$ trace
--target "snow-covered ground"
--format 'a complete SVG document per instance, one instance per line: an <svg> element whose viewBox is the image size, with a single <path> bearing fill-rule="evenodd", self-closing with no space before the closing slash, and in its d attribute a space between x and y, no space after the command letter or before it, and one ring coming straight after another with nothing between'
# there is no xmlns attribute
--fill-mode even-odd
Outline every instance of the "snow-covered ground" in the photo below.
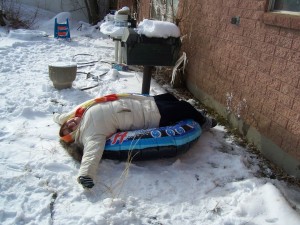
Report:
<svg viewBox="0 0 300 225"><path fill-rule="evenodd" d="M58 131L60 127L52 121L52 112L66 112L85 100L110 93L131 92L140 93L142 77L141 72L118 72L111 69L111 65L105 62L114 60L114 43L93 27L84 26L78 31L79 24L72 20L71 41L53 39L54 15L41 11L37 31L19 30L8 33L4 28L0 28L0 140L0 224L34 224L72 225L76 224L119 225L127 224L140 225L172 225L209 224L220 225L257 224L296 225L300 224L299 206L300 198L299 188L274 179L260 178L254 176L258 169L256 156L239 147L226 133L225 127L218 126L210 131L202 134L198 142L185 154L175 158L138 162L128 165L124 162L108 160L102 160L98 170L98 177L94 189L84 190L76 181L79 163L73 160L59 144ZM108 71L106 75L100 77L98 81L79 73L73 84L73 88L59 91L54 88L48 76L48 64L55 62L74 62L81 63L95 61L93 65L79 68L80 72L89 72L96 76ZM154 95L166 92L164 88L152 81L150 93ZM98 87L83 91L79 89L99 84ZM70 15L61 13L59 19Z"/></svg>

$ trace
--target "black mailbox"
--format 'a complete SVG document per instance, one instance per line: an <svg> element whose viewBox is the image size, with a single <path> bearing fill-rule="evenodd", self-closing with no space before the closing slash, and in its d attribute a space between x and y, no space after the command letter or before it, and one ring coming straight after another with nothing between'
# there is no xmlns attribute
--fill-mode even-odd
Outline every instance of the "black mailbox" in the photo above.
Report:
<svg viewBox="0 0 300 225"><path fill-rule="evenodd" d="M174 66L177 60L178 60L181 43L180 38L168 37L169 38L146 37L148 36L138 34L134 29L130 28L126 30L124 36L122 37L123 47L122 49L123 51L124 62L128 65L158 66Z"/></svg>

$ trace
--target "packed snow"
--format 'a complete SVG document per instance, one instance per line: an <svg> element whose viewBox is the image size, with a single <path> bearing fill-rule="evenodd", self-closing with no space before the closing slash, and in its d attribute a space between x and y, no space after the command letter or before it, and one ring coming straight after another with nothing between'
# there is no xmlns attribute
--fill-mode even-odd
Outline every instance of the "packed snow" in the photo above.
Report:
<svg viewBox="0 0 300 225"><path fill-rule="evenodd" d="M114 42L100 32L97 28L81 22L73 21L69 12L56 15L40 10L38 22L33 30L13 30L9 32L4 28L0 28L0 105L0 221L2 225L36 224L67 225L81 224L88 225L121 225L125 224L142 225L188 225L192 224L233 225L237 224L260 225L265 224L284 225L300 225L299 205L300 199L299 188L278 180L254 176L258 170L258 157L235 144L234 139L227 135L226 128L219 125L208 132L202 134L200 138L187 153L174 158L129 163L110 160L102 160L98 170L98 175L95 187L90 190L85 190L76 182L79 163L73 160L60 145L58 136L59 126L52 121L52 112L67 112L83 101L96 97L112 93L140 93L142 83L142 73L137 71L119 71L112 69L110 62L114 60ZM78 63L78 72L72 88L58 91L54 88L48 74L48 64L60 62ZM54 17L64 20L67 16L71 23L71 41L53 38ZM154 95L166 92L167 85L162 87L152 80L150 94ZM93 75L87 79L86 72ZM194 99L186 99L193 104ZM96 86L85 90L80 89Z"/></svg>
<svg viewBox="0 0 300 225"><path fill-rule="evenodd" d="M136 28L133 29L140 35L145 35L146 37L153 38L166 38L173 37L177 38L180 37L180 31L178 27L174 24L170 22L166 21L161 21L145 19L144 20L140 22ZM100 31L104 34L114 37L123 37L127 28L126 28L122 26L115 26L116 18L114 17L119 16L125 16L123 15L112 15L108 14L105 19L105 23L104 21L100 26Z"/></svg>
<svg viewBox="0 0 300 225"><path fill-rule="evenodd" d="M146 36L151 38L152 37L164 38L173 37L177 38L180 37L180 31L178 27L174 24L170 22L164 21L160 21L144 19L137 27L137 31L138 33Z"/></svg>

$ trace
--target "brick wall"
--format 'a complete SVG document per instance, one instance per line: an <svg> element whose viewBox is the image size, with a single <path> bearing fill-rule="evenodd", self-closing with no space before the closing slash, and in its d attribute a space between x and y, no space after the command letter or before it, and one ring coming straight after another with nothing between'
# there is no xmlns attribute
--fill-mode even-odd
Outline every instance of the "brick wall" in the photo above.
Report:
<svg viewBox="0 0 300 225"><path fill-rule="evenodd" d="M297 161L298 175L300 170L299 162L300 158L300 16L283 15L274 13L266 12L267 0L181 0L178 7L177 19L183 38L182 50L187 53L188 63L186 75L188 86L197 97L199 90L209 96L225 108L227 113L235 116L249 126L253 127L263 135L274 143L284 152ZM231 18L240 17L239 25L231 24ZM145 8L151 4L147 1L140 4ZM140 17L147 18L149 15L146 10Z"/></svg>
<svg viewBox="0 0 300 225"><path fill-rule="evenodd" d="M265 12L267 1L263 0L189 0L180 2L178 17L182 35L186 35L183 44L183 49L187 54L189 61L187 71L188 81L196 83L197 87L225 106L233 113L258 130L265 136L269 138L287 153L300 160L300 16L288 16ZM240 16L240 25L231 24L231 17Z"/></svg>

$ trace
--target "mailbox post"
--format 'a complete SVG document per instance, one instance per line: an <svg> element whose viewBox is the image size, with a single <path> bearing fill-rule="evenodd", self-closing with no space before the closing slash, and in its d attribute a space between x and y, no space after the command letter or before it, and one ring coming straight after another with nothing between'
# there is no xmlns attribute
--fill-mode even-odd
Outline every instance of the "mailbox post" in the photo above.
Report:
<svg viewBox="0 0 300 225"><path fill-rule="evenodd" d="M125 31L125 32L122 38L123 46L122 50L125 52L123 52L124 62L128 65L140 65L144 66L143 73L142 94L149 94L150 88L152 71L154 66L174 66L178 58L181 45L180 38L168 37L170 38L159 38L155 37L151 38L138 34L134 29L130 28Z"/></svg>
<svg viewBox="0 0 300 225"><path fill-rule="evenodd" d="M144 64L143 69L143 75L142 90L142 94L149 94L150 89L151 79L152 74L153 66L145 66Z"/></svg>

